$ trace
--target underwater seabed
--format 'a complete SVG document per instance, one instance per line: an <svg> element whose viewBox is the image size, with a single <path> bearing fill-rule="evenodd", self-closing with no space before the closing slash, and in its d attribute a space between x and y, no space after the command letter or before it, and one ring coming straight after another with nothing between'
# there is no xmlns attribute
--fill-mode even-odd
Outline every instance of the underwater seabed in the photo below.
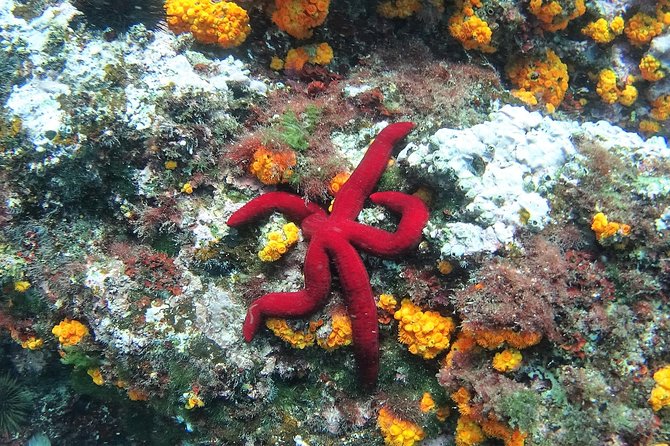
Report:
<svg viewBox="0 0 670 446"><path fill-rule="evenodd" d="M0 445L116 445L667 446L670 436L670 153L666 140L670 127L670 5L669 1L495 0L295 0L235 1L5 0L0 2L0 360Z"/></svg>

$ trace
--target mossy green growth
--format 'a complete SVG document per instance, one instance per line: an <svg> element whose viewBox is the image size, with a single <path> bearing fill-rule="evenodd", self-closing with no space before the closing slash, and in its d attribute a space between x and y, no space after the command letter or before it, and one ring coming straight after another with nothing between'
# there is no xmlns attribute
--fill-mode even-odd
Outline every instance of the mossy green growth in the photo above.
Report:
<svg viewBox="0 0 670 446"><path fill-rule="evenodd" d="M510 394L499 403L497 407L497 412L501 415L508 418L512 427L517 428L524 432L532 433L536 431L538 422L537 415L538 414L537 407L541 402L541 399L536 392L529 390L521 390Z"/></svg>
<svg viewBox="0 0 670 446"><path fill-rule="evenodd" d="M100 361L96 358L90 356L85 352L76 346L64 346L62 350L66 353L61 359L62 364L71 365L76 369L81 370L87 370L99 366Z"/></svg>
<svg viewBox="0 0 670 446"><path fill-rule="evenodd" d="M283 113L280 118L278 123L273 126L282 141L296 151L303 152L309 148L309 137L313 132L321 116L321 110L314 105L306 106L304 111L299 118L294 111L290 110Z"/></svg>

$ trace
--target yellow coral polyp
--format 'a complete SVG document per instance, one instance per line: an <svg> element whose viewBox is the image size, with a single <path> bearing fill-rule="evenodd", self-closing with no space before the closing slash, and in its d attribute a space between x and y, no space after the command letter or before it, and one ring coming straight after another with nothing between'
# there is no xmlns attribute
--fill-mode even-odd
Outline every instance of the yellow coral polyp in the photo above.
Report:
<svg viewBox="0 0 670 446"><path fill-rule="evenodd" d="M177 34L190 32L198 42L206 44L216 44L225 48L237 47L244 42L251 30L247 12L235 3L226 1L213 2L209 0L166 0L164 6L167 16L168 27Z"/></svg>
<svg viewBox="0 0 670 446"><path fill-rule="evenodd" d="M307 62L314 64L325 65L329 64L332 60L334 56L332 47L328 43L324 42L317 45L309 45L291 49L288 51L285 62L283 62L283 68L290 71L301 71Z"/></svg>
<svg viewBox="0 0 670 446"><path fill-rule="evenodd" d="M631 229L629 225L620 223L619 222L609 221L606 215L602 212L598 212L593 216L591 228L594 232L598 240L600 241L616 235L627 236L630 234Z"/></svg>
<svg viewBox="0 0 670 446"><path fill-rule="evenodd" d="M536 59L521 59L512 64L507 70L507 74L510 79L519 89L512 90L512 94L523 102L529 105L544 104L548 113L553 113L563 100L568 87L569 78L567 67L553 51L548 49L545 56L544 60Z"/></svg>
<svg viewBox="0 0 670 446"><path fill-rule="evenodd" d="M666 94L658 97L652 101L651 117L655 119L660 121L667 120L670 116L670 94Z"/></svg>
<svg viewBox="0 0 670 446"><path fill-rule="evenodd" d="M385 445L390 446L412 446L424 438L425 434L422 428L413 422L399 418L392 411L386 407L382 407L379 412L377 420L377 425L381 431L384 439Z"/></svg>
<svg viewBox="0 0 670 446"><path fill-rule="evenodd" d="M313 346L315 342L315 332L316 328L312 324L306 331L299 331L295 330L289 326L285 319L269 318L266 321L266 326L278 337L293 347L293 348L302 349L309 346Z"/></svg>
<svg viewBox="0 0 670 446"><path fill-rule="evenodd" d="M329 192L332 196L336 196L336 195L344 184L349 178L351 174L347 172L340 172L334 176L331 180L328 187Z"/></svg>
<svg viewBox="0 0 670 446"><path fill-rule="evenodd" d="M395 313L397 305L397 301L392 294L381 294L377 303L377 307L389 313Z"/></svg>
<svg viewBox="0 0 670 446"><path fill-rule="evenodd" d="M187 410L191 410L197 408L204 407L205 403L204 402L197 392L193 391L188 392L183 394L183 396L186 401L184 406Z"/></svg>
<svg viewBox="0 0 670 446"><path fill-rule="evenodd" d="M350 317L343 312L338 312L333 314L331 322L331 331L326 338L317 338L317 344L324 349L328 351L331 351L340 347L350 345L353 339L353 334Z"/></svg>
<svg viewBox="0 0 670 446"><path fill-rule="evenodd" d="M377 12L382 16L386 18L406 18L411 16L418 12L421 8L421 2L418 0L391 0L379 3L377 7Z"/></svg>
<svg viewBox="0 0 670 446"><path fill-rule="evenodd" d="M516 331L507 328L499 329L472 329L468 327L464 327L463 332L464 336L472 338L480 346L487 349L496 349L505 344L517 349L523 349L535 345L540 342L542 337L541 333L528 330Z"/></svg>
<svg viewBox="0 0 670 446"><path fill-rule="evenodd" d="M282 226L282 231L273 231L267 234L268 241L261 251L259 251L258 255L261 260L265 262L270 262L278 260L282 255L286 253L288 249L296 243L299 239L299 228L293 223L288 223Z"/></svg>
<svg viewBox="0 0 670 446"><path fill-rule="evenodd" d="M26 281L16 281L14 284L14 290L20 293L23 293L27 291L31 286L30 282Z"/></svg>
<svg viewBox="0 0 670 446"><path fill-rule="evenodd" d="M21 347L25 349L34 350L41 348L44 344L43 340L41 338L37 338L33 336L32 336L26 340L21 342Z"/></svg>
<svg viewBox="0 0 670 446"><path fill-rule="evenodd" d="M449 19L449 28L450 34L462 44L465 49L475 49L487 53L495 52L495 48L491 45L492 31L488 23L477 16L459 12Z"/></svg>
<svg viewBox="0 0 670 446"><path fill-rule="evenodd" d="M421 399L419 403L419 409L420 409L422 413L427 413L435 409L436 405L434 400L429 392L424 392Z"/></svg>
<svg viewBox="0 0 670 446"><path fill-rule="evenodd" d="M596 86L596 92L606 104L613 104L617 102L625 106L630 106L635 102L638 96L638 91L632 84L633 79L630 75L623 88L618 88L616 73L610 69L604 69L599 72L598 82Z"/></svg>
<svg viewBox="0 0 670 446"><path fill-rule="evenodd" d="M518 370L521 365L522 359L522 355L520 351L516 349L510 348L502 351L495 354L492 361L492 365L494 369L500 372L508 372Z"/></svg>
<svg viewBox="0 0 670 446"><path fill-rule="evenodd" d="M624 27L624 22L622 17L618 16L608 23L606 19L602 18L588 24L581 30L583 34L592 38L595 42L603 44L613 41L618 35L622 34Z"/></svg>
<svg viewBox="0 0 670 446"><path fill-rule="evenodd" d="M658 411L665 407L670 406L670 365L666 365L654 373L653 378L656 384L654 388L652 389L649 400L648 400L654 411Z"/></svg>
<svg viewBox="0 0 670 446"><path fill-rule="evenodd" d="M104 384L104 379L101 373L100 368L91 368L87 370L87 374L91 377L93 381L96 385L100 386Z"/></svg>
<svg viewBox="0 0 670 446"><path fill-rule="evenodd" d="M445 317L434 311L422 311L421 308L414 304L408 299L404 299L401 303L401 308L395 312L394 318L399 321L399 328L398 337L399 341L408 346L411 353L422 357L425 359L431 359L450 346L450 337L455 328L455 324L451 318Z"/></svg>
<svg viewBox="0 0 670 446"><path fill-rule="evenodd" d="M52 332L58 339L62 346L70 346L78 344L83 338L89 334L87 327L77 320L71 320L66 318L57 325L53 327Z"/></svg>
<svg viewBox="0 0 670 446"><path fill-rule="evenodd" d="M652 120L648 120L644 119L639 122L639 131L647 135L655 134L659 132L661 128L658 122Z"/></svg>
<svg viewBox="0 0 670 446"><path fill-rule="evenodd" d="M482 429L471 417L465 416L461 416L457 421L455 437L455 442L456 446L473 446L482 443L486 438Z"/></svg>
<svg viewBox="0 0 670 446"><path fill-rule="evenodd" d="M292 150L276 151L272 151L261 145L254 153L249 168L250 172L258 178L263 184L272 185L287 182L293 172L291 168L296 165L296 155Z"/></svg>
<svg viewBox="0 0 670 446"><path fill-rule="evenodd" d="M545 3L543 0L530 0L529 7L530 12L538 18L541 26L544 30L552 32L565 29L570 21L583 15L586 11L584 0L575 0L570 12L566 11L558 1L554 0Z"/></svg>
<svg viewBox="0 0 670 446"><path fill-rule="evenodd" d="M304 39L311 37L314 28L322 24L325 20L328 13L330 0L275 0L276 9L272 16L272 20L279 28L295 38Z"/></svg>
<svg viewBox="0 0 670 446"><path fill-rule="evenodd" d="M647 44L655 37L661 34L664 26L663 22L656 19L656 18L642 12L638 12L628 20L624 29L624 32L631 44L635 46L641 46Z"/></svg>
<svg viewBox="0 0 670 446"><path fill-rule="evenodd" d="M661 66L661 62L651 54L646 54L641 60L639 64L639 68L643 79L648 80L646 81L654 82L664 78L665 77L665 73Z"/></svg>

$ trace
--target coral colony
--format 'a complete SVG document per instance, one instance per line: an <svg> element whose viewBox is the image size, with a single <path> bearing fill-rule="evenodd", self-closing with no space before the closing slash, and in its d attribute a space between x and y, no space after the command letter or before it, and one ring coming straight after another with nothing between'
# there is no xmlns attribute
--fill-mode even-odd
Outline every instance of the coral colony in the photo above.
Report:
<svg viewBox="0 0 670 446"><path fill-rule="evenodd" d="M670 0L337 0L40 0L0 0L0 265L0 444L166 445L391 446L667 446L670 442L670 113Z"/></svg>

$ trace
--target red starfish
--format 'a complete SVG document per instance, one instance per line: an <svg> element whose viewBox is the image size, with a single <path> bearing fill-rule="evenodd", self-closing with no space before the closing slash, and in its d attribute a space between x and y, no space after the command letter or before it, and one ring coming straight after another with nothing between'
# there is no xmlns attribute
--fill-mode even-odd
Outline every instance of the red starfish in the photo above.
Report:
<svg viewBox="0 0 670 446"><path fill-rule="evenodd" d="M285 192L270 192L253 199L233 214L226 223L233 228L274 211L279 211L300 224L304 238L309 241L304 267L305 288L301 291L270 293L255 300L249 308L243 327L244 336L248 343L253 339L264 317L297 318L311 315L325 304L331 281L329 259L333 260L338 272L352 326L354 351L362 383L370 387L376 383L379 365L377 312L368 274L356 248L380 256L394 256L415 247L421 238L421 232L428 218L428 209L419 198L404 193L390 191L371 194L387 165L393 146L410 132L414 124L406 122L392 124L383 129L367 151L359 165L339 191L330 215L315 203L307 203L297 195ZM373 203L384 206L401 215L397 230L393 233L354 222L368 196Z"/></svg>

